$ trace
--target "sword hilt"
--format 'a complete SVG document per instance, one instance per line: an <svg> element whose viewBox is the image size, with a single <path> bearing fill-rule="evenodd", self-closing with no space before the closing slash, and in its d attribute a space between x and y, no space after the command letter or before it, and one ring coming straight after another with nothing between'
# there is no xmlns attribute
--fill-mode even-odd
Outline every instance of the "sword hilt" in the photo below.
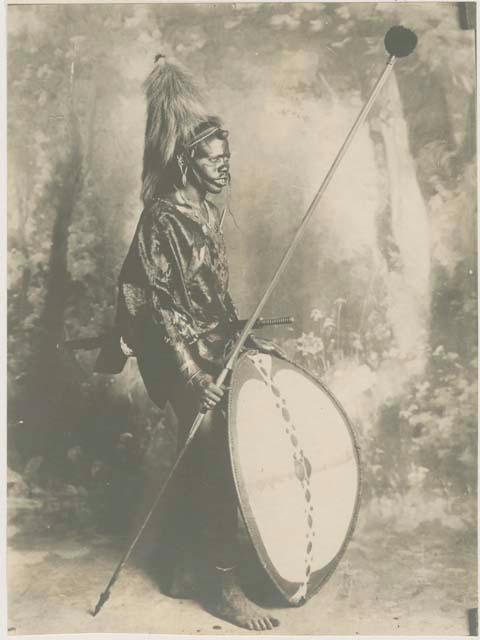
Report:
<svg viewBox="0 0 480 640"><path fill-rule="evenodd" d="M254 329L270 326L282 325L293 324L295 320L293 316L282 316L284 317L264 318L259 318L255 324Z"/></svg>

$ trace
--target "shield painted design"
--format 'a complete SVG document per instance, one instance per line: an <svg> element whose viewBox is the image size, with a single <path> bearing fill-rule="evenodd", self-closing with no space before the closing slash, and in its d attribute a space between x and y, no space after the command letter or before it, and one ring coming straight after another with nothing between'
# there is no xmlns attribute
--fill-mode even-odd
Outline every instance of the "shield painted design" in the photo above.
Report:
<svg viewBox="0 0 480 640"><path fill-rule="evenodd" d="M360 485L360 464L354 432L344 410L325 386L293 363L273 356L256 352L246 352L238 360L233 371L229 399L229 442L233 473L241 510L250 537L261 563L280 592L290 605L300 605L314 595L335 569L353 532L359 507Z"/></svg>

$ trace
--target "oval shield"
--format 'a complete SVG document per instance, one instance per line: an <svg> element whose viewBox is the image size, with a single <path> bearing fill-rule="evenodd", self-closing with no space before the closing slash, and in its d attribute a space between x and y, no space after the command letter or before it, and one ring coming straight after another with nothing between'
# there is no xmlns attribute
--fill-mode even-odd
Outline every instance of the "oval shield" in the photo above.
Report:
<svg viewBox="0 0 480 640"><path fill-rule="evenodd" d="M360 467L357 447L353 430L345 413L338 402L325 386L294 364L274 356L255 352L246 352L239 358L233 371L229 399L229 439L233 473L242 513L251 539L261 563L280 592L291 605L299 605L313 595L331 574L338 563L352 534L359 505Z"/></svg>

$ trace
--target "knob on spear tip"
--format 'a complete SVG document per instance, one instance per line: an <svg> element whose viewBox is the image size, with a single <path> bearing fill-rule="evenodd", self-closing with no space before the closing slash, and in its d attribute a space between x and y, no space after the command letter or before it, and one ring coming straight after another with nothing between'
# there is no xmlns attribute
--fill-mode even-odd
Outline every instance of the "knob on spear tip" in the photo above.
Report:
<svg viewBox="0 0 480 640"><path fill-rule="evenodd" d="M414 50L417 43L417 37L414 32L401 26L393 26L386 34L384 40L385 48L390 55L399 58L409 56Z"/></svg>

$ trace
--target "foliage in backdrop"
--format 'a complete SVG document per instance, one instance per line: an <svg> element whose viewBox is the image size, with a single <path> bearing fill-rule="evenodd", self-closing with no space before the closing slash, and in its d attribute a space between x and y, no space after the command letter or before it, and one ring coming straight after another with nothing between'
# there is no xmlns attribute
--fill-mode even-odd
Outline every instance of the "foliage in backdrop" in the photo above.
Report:
<svg viewBox="0 0 480 640"><path fill-rule="evenodd" d="M118 378L92 375L93 353L73 354L56 346L64 339L99 334L113 321L116 279L138 217L144 111L141 84L158 52L178 58L202 79L213 110L223 115L231 132L233 176L231 204L235 217L225 224L231 267L231 291L246 316L265 286L293 230L385 62L383 35L390 26L401 22L416 30L420 42L414 55L400 63L347 157L267 311L296 316L292 331L277 329L271 334L294 358L327 381L346 407L356 427L361 445L365 498L388 518L391 500L410 502L413 525L427 513L459 528L473 520L465 505L476 492L476 197L474 32L461 28L456 4L378 4L94 5L9 6L8 15L8 156L9 496L29 496L50 521L88 525L93 520L114 529L131 517L126 505L136 508L150 477L157 482L170 463L175 444L173 415L157 410L145 395L133 361Z"/></svg>

